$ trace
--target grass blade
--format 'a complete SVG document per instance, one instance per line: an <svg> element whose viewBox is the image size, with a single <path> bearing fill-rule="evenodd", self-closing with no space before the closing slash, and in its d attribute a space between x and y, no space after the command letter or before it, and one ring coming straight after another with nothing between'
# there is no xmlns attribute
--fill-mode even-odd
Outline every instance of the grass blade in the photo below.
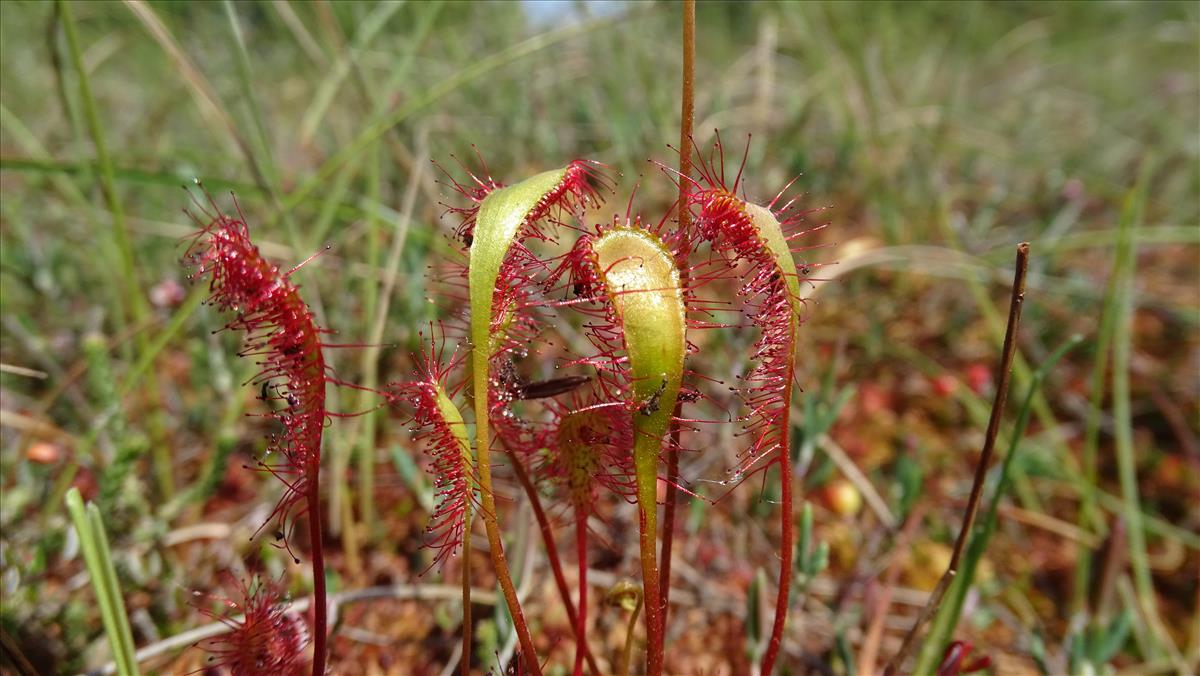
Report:
<svg viewBox="0 0 1200 676"><path fill-rule="evenodd" d="M99 510L91 502L85 506L78 489L72 487L66 496L66 504L80 541L80 545L100 610L103 624L109 641L118 673L124 676L134 676L139 673L134 655L132 634Z"/></svg>

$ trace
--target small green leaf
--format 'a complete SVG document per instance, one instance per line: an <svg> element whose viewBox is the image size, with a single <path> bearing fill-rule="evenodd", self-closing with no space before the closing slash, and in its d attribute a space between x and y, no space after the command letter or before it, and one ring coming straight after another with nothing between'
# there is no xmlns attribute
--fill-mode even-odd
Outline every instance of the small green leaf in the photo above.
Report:
<svg viewBox="0 0 1200 676"><path fill-rule="evenodd" d="M806 573L810 578L814 577L827 567L829 558L829 546L827 542L821 540L817 545L807 563L807 568Z"/></svg>
<svg viewBox="0 0 1200 676"><path fill-rule="evenodd" d="M813 517L811 504L805 501L801 514L801 523L799 541L799 559L803 560L808 557L810 548L813 524Z"/></svg>
<svg viewBox="0 0 1200 676"><path fill-rule="evenodd" d="M1104 633L1102 641L1098 641L1091 653L1093 664L1102 665L1106 664L1115 656L1125 643L1129 635L1132 623L1132 613L1126 607L1114 620Z"/></svg>
<svg viewBox="0 0 1200 676"><path fill-rule="evenodd" d="M134 644L123 599L113 564L103 522L99 511L93 503L84 504L78 489L73 487L66 493L66 504L80 541L80 545L112 652L117 671L122 676L139 674L134 652Z"/></svg>

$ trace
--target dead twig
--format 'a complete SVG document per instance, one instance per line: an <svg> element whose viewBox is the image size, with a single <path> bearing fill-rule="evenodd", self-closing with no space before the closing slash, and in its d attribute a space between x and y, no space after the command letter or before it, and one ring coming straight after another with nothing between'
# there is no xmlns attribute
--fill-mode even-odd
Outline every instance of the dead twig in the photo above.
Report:
<svg viewBox="0 0 1200 676"><path fill-rule="evenodd" d="M1017 245L1015 267L1007 326L1002 351L1002 356L996 379L996 392L987 427L984 444L976 470L964 520L956 541L948 567L919 616L906 636L899 650L888 663L884 672L885 676L895 674L908 656L924 626L938 609L946 591L954 579L980 505L987 471L991 464L991 460L1009 387L1024 297L1029 255L1029 242L1023 242Z"/></svg>

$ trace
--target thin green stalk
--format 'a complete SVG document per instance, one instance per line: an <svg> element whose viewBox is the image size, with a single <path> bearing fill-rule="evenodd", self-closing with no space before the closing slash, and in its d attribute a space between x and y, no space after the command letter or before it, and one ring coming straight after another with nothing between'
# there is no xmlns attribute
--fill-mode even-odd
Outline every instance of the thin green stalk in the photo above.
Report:
<svg viewBox="0 0 1200 676"><path fill-rule="evenodd" d="M257 150L262 156L261 165L266 185L273 186L278 184L278 177L270 138L253 84L250 61L243 34L234 3L230 0L225 0L224 6L236 48L238 81L241 89L241 95L249 110L251 121L255 129Z"/></svg>
<svg viewBox="0 0 1200 676"><path fill-rule="evenodd" d="M634 641L634 633L642 606L642 599L639 595L636 608L631 614L627 629L627 634L623 649L621 660L621 668L619 673L624 674L628 674L631 666Z"/></svg>
<svg viewBox="0 0 1200 676"><path fill-rule="evenodd" d="M58 5L78 82L80 97L99 165L99 184L107 206L112 216L112 236L121 260L121 281L127 301L126 311L128 320L134 325L142 324L150 314L147 300L138 280L129 232L123 206L117 193L113 165L84 63L70 3L59 0ZM158 405L161 389L156 372L149 373L149 407L147 418L152 443L153 465L159 489L162 495L169 496L175 493L172 459L165 441L166 436ZM146 353L145 337L139 334L136 338L138 352Z"/></svg>
<svg viewBox="0 0 1200 676"><path fill-rule="evenodd" d="M123 206L117 194L112 162L85 66L70 3L58 0L58 8L61 14L74 69L77 77L80 97L88 127L96 153L99 171L98 180L103 196L112 216L112 236L120 256L120 278L128 300L127 312L132 323L140 323L149 313L145 298L138 283L133 253Z"/></svg>
<svg viewBox="0 0 1200 676"><path fill-rule="evenodd" d="M1121 224L1123 231L1118 246L1119 255L1115 264L1116 290L1116 316L1113 328L1113 358L1112 395L1117 467L1124 505L1123 516L1126 522L1131 569L1135 588L1144 613L1148 616L1156 615L1156 600L1147 551L1137 479L1130 399L1130 366L1132 351L1132 327L1134 308L1134 282L1136 266L1136 248L1133 234L1140 217L1127 219ZM1139 189L1130 198L1140 202L1144 199L1144 189ZM1160 657L1161 646L1153 642L1151 657Z"/></svg>
<svg viewBox="0 0 1200 676"><path fill-rule="evenodd" d="M375 478L376 424L377 416L367 415L362 418L359 426L355 431L351 452L356 455L358 462L359 517L365 528L367 540L372 540L372 530L377 527L375 516ZM369 253L368 263L372 269L380 269L384 250L381 222L377 211L367 215L365 237ZM382 154L380 145L376 145L366 167L368 198L375 203L382 203ZM361 362L362 386L371 390L378 389L378 357L381 350L376 345L378 338L373 338L364 350ZM363 316L367 318L368 326L374 322L379 304L379 285L375 279L365 278L361 295L363 306ZM367 410L371 405L372 393L365 389L359 392L358 410Z"/></svg>
<svg viewBox="0 0 1200 676"><path fill-rule="evenodd" d="M947 594L947 601L941 605L933 620L929 634L920 651L913 674L932 673L952 637L978 566L997 525L999 504L1006 492L1010 481L1010 471L1026 431L1035 396L1052 367L1066 354L1084 341L1082 336L1076 334L1054 351L1033 373L1031 383L1020 409L1014 426L1008 451L1002 463L998 479L980 530L971 539L961 569L955 577Z"/></svg>
<svg viewBox="0 0 1200 676"><path fill-rule="evenodd" d="M1117 316L1117 277L1114 262L1114 273L1109 278L1094 349L1095 359L1091 375L1090 390L1090 407L1085 421L1084 440L1081 452L1082 465L1081 500L1077 523L1082 530L1089 530L1105 527L1098 511L1096 491L1098 484L1098 450L1104 393L1106 389L1110 350ZM1085 612L1091 577L1092 551L1081 543L1078 547L1071 609L1073 614ZM1142 201L1130 197L1125 204L1118 232L1115 254L1117 263L1128 254L1123 247L1131 244L1124 234L1129 224L1141 218L1134 210Z"/></svg>
<svg viewBox="0 0 1200 676"><path fill-rule="evenodd" d="M135 676L139 673L136 660L133 640L124 603L100 513L94 504L89 503L85 506L77 488L70 488L65 500L68 511L73 521L101 614L102 621L111 647L118 674L122 676Z"/></svg>

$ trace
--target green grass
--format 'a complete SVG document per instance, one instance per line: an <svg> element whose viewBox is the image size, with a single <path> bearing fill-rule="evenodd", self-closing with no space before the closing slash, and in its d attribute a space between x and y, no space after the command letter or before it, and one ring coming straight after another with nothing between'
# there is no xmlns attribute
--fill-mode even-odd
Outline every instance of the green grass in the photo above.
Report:
<svg viewBox="0 0 1200 676"><path fill-rule="evenodd" d="M225 209L233 190L268 258L292 265L329 243L331 250L296 275L306 295L340 341L378 345L331 355L340 378L375 385L407 376L418 332L438 311L427 299L426 269L447 251L438 200L450 201L428 159L455 170L451 154L473 163L473 143L498 179L510 182L583 155L623 171L622 190L605 211L622 210L636 176L643 175L637 206L656 218L675 192L647 158L670 164L678 129L678 8L665 2L538 27L506 3L77 3L60 16L49 3L0 2L0 362L46 372L46 379L0 373L5 420L0 439L2 626L51 670L78 670L110 660L88 589L61 584L83 569L68 542L64 493L107 481L113 504L102 504L121 588L130 601L138 647L200 623L184 591L214 588L214 572L251 551L280 573L287 557L241 538L223 557L162 545L171 533L209 521L231 522L240 537L277 494L263 489L239 509L215 457L240 467L262 448L264 430L234 354L239 344L195 292L179 306L152 306L147 290L167 280L188 284L179 263L190 201L180 186L198 177ZM750 198L768 197L797 172L805 205L828 206L811 260L840 262L849 272L821 288L802 336L798 381L814 391L828 374L836 391L858 392L829 431L897 512L900 458L926 477L924 538L952 542L988 400L962 385L948 401L928 396L923 382L997 359L1012 243L1029 239L1034 253L1020 352L1024 364L1040 364L1073 333L1086 341L1046 376L1003 504L1071 525L1100 540L1123 520L1131 569L1120 566L1112 585L1131 585L1143 613L1172 628L1195 621L1195 592L1182 571L1195 563L1198 524L1185 496L1197 488L1182 437L1197 437L1194 360L1200 316L1198 159L1200 11L1193 3L702 3L698 15L697 142L707 144L716 126L734 156L753 132L747 167ZM979 614L958 629L986 651L1027 658L1040 635L1050 664L1066 664L1073 624L1103 622L1103 563L1090 548L1005 516L1003 510L985 560L998 580L977 580ZM390 448L410 446L398 423L383 412L331 427L325 447L331 532L346 533L342 583L363 586L381 556L406 580L424 519L421 499L392 469ZM840 550L838 520L816 504L814 538L831 543L830 578L875 571L890 541L866 511ZM706 514L693 539L763 538L757 493L748 487ZM1153 628L1150 641L1129 641L1111 658L1124 668L1200 651L1184 634ZM714 367L734 373L739 338L713 340ZM1061 543L1066 561L1023 562L1006 553L1047 546ZM49 466L26 460L32 442L58 442L62 459ZM850 246L897 253L899 263L859 266ZM370 409L372 398L331 390L331 407L344 411ZM939 247L971 265L944 265L911 246ZM830 626L855 622L863 598L852 597ZM892 397L890 415L863 412L879 390ZM1183 567L1159 570L1158 554L1179 545ZM17 414L54 426L56 437L16 423ZM759 545L746 565L771 567L769 548ZM1030 392L1034 369L1023 367L1013 392ZM1121 217L1136 184L1140 218ZM406 519L415 525L396 538L391 528Z"/></svg>

